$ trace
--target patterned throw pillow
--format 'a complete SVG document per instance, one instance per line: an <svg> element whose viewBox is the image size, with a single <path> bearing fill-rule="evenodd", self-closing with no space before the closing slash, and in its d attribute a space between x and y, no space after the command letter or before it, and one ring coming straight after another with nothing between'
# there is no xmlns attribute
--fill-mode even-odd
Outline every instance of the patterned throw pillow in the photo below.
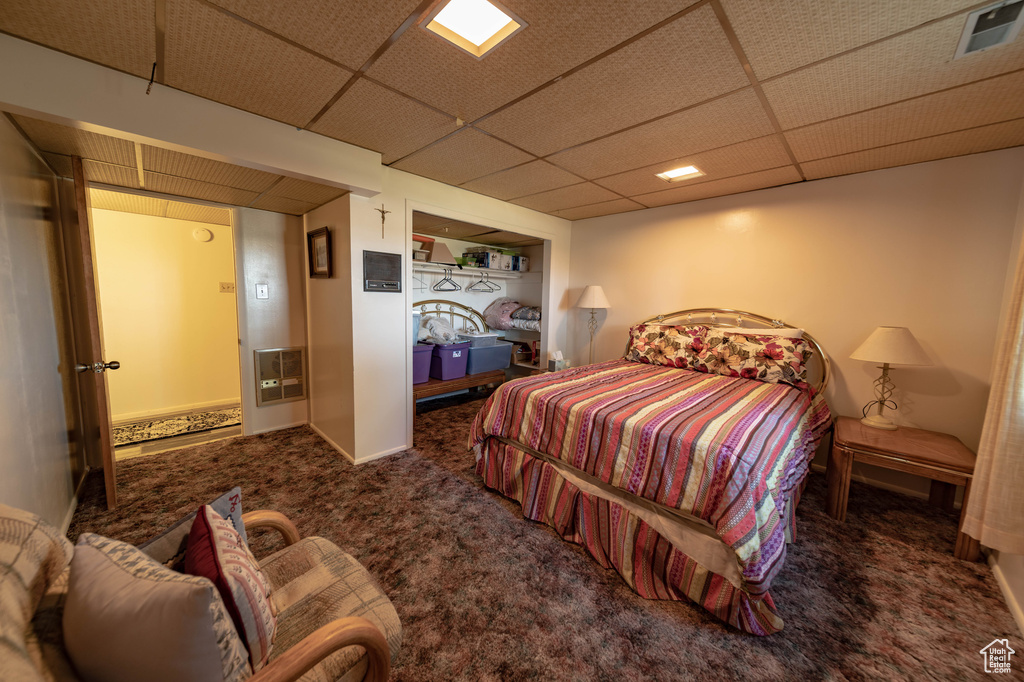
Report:
<svg viewBox="0 0 1024 682"><path fill-rule="evenodd" d="M183 570L183 563L189 534L197 512L193 511L186 516L180 519L158 536L154 537L138 546L139 549L165 566L179 571ZM235 487L208 503L219 515L230 521L243 540L247 545L247 536L242 518L241 490L240 486Z"/></svg>
<svg viewBox="0 0 1024 682"><path fill-rule="evenodd" d="M199 508L189 536L185 560L185 572L210 579L218 589L242 639L248 649L253 670L258 671L268 660L276 629L276 618L270 597L270 583L245 543L229 522L207 505Z"/></svg>
<svg viewBox="0 0 1024 682"><path fill-rule="evenodd" d="M240 681L251 677L247 654L220 596L209 580L172 571L153 560L134 546L90 533L80 535L72 558L63 618L64 645L81 679L114 682L177 682L183 680L211 680Z"/></svg>
<svg viewBox="0 0 1024 682"><path fill-rule="evenodd" d="M727 376L747 378L772 383L785 383L798 386L806 383L806 365L813 352L804 338L787 338L770 335L743 334L711 328L707 333L705 349L699 360L705 368L698 370Z"/></svg>
<svg viewBox="0 0 1024 682"><path fill-rule="evenodd" d="M709 328L702 325L684 325L639 324L630 328L630 346L625 358L630 361L688 369L695 369L705 345L704 337Z"/></svg>

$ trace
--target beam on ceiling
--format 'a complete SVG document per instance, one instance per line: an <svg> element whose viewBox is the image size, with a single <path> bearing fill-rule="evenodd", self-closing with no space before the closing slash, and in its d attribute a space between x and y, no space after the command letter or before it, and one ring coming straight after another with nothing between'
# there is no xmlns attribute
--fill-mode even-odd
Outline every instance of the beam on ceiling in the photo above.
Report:
<svg viewBox="0 0 1024 682"><path fill-rule="evenodd" d="M171 88L157 86L146 96L147 81L0 33L0 108L11 112L202 157L341 188L359 196L372 197L382 192L383 172L380 154L274 121Z"/></svg>

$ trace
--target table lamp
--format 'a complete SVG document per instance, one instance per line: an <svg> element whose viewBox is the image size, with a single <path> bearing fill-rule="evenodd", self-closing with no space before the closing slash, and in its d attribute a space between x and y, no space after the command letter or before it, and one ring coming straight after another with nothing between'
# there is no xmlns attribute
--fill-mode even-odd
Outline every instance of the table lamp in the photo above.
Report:
<svg viewBox="0 0 1024 682"><path fill-rule="evenodd" d="M929 358L908 328L904 327L879 326L872 333L851 355L851 359L882 363L882 375L873 383L876 399L866 404L863 409L861 423L876 428L888 430L897 430L897 425L883 415L884 408L897 409L897 405L891 399L894 388L894 384L888 376L890 364L923 366L932 364ZM867 414L873 405L877 405L877 414Z"/></svg>
<svg viewBox="0 0 1024 682"><path fill-rule="evenodd" d="M598 325L595 315L597 309L606 309L610 308L610 304L600 285L590 285L585 288L575 307L580 308L590 308L590 319L588 323L590 334L590 364L593 364L593 341Z"/></svg>

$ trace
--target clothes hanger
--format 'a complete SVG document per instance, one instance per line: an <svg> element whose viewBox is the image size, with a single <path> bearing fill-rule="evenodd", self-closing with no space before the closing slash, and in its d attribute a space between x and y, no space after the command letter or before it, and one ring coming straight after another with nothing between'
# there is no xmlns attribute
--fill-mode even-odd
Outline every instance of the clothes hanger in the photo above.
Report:
<svg viewBox="0 0 1024 682"><path fill-rule="evenodd" d="M452 270L445 267L444 271L445 275L443 279L434 284L432 288L434 291L447 292L459 291L463 288L451 279Z"/></svg>
<svg viewBox="0 0 1024 682"><path fill-rule="evenodd" d="M467 291L482 292L492 293L496 290L492 287L492 283L486 279L486 273L480 273L480 279L475 282L466 288Z"/></svg>

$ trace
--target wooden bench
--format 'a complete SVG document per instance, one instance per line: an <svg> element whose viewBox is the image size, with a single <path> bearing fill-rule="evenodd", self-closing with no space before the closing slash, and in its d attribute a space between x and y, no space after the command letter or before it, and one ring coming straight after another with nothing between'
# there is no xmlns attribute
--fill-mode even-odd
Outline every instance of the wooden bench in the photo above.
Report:
<svg viewBox="0 0 1024 682"><path fill-rule="evenodd" d="M422 398L440 395L447 393L496 383L501 385L505 380L505 370L500 369L487 372L470 375L450 380L440 380L432 378L424 383L413 385L413 396L415 409L415 401Z"/></svg>

